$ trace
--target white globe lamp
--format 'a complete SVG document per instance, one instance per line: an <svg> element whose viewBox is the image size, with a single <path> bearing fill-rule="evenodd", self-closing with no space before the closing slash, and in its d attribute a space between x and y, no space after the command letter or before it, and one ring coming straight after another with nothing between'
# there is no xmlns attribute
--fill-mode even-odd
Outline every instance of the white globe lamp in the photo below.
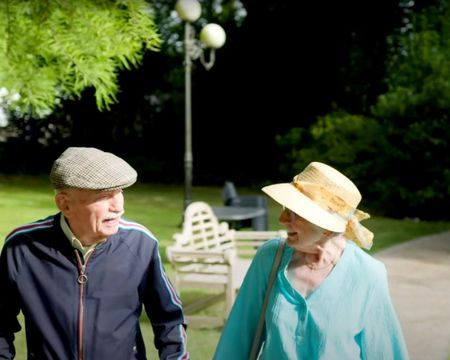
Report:
<svg viewBox="0 0 450 360"><path fill-rule="evenodd" d="M223 46L226 40L226 34L224 30L220 25L214 23L210 23L205 25L200 32L199 36L201 41L208 47L213 49L217 49Z"/></svg>
<svg viewBox="0 0 450 360"><path fill-rule="evenodd" d="M181 19L188 22L193 22L200 18L201 12L201 6L198 0L178 0L175 5L175 9Z"/></svg>

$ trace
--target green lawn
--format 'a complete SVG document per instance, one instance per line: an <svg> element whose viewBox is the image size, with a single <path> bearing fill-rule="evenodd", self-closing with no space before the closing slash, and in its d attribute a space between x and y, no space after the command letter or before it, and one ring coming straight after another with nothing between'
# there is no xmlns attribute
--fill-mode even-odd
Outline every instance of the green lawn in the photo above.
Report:
<svg viewBox="0 0 450 360"><path fill-rule="evenodd" d="M126 208L125 217L139 222L148 227L160 241L162 259L165 261L165 247L172 242L172 235L179 230L182 218L183 196L183 186L169 186L154 184L137 184L125 190ZM53 191L46 177L0 177L0 240L0 245L7 234L15 227L47 216L57 212L56 208L53 202ZM374 245L371 252L424 235L441 232L450 229L450 222L432 222L405 220L399 220L377 217L365 220L364 224L375 233ZM189 349L192 359L211 359L220 334L220 329L198 329L188 328ZM222 201L221 196L222 189L218 187L193 187L193 200L202 200L214 205L220 205ZM147 319L143 315L142 322L143 332L147 335L148 359L159 359L151 344L152 334L151 327ZM277 219L281 207L269 199L269 226L271 230L280 228ZM26 359L26 350L23 332L17 335L16 343L18 360ZM223 310L223 304L219 303L206 310L207 314ZM239 189L239 193L257 193L259 189ZM192 293L182 293L182 299L186 301ZM170 278L170 267L165 263L167 270Z"/></svg>

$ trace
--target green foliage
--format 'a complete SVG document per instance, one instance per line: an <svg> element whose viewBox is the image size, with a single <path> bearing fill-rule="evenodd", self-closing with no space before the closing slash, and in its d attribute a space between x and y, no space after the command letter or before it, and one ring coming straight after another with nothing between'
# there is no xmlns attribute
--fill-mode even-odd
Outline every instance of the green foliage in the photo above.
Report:
<svg viewBox="0 0 450 360"><path fill-rule="evenodd" d="M416 216L437 218L445 216L439 209L445 208L450 192L450 130L448 124L448 115L450 108L450 23L450 12L447 4L443 2L440 7L431 7L411 16L411 30L392 36L389 40L394 46L394 50L388 60L388 70L386 80L388 91L380 96L372 111L383 126L388 142L392 144L392 150L385 159L392 185L396 187L396 194L392 199Z"/></svg>
<svg viewBox="0 0 450 360"><path fill-rule="evenodd" d="M291 178L312 161L320 161L336 167L352 179L371 202L379 200L384 188L380 180L382 165L389 147L385 140L383 130L379 123L374 119L358 115L354 115L339 111L319 118L308 130L297 128L292 129L285 135L277 137L278 145L283 148L289 165L284 164L280 170Z"/></svg>
<svg viewBox="0 0 450 360"><path fill-rule="evenodd" d="M383 117L408 116L407 111L412 108L426 105L438 109L448 109L450 105L450 64L448 60L450 56L450 13L447 5L442 7L432 7L412 16L412 30L391 36L388 41L394 45L393 50L388 60L386 82L389 89L387 93L380 95L374 113Z"/></svg>
<svg viewBox="0 0 450 360"><path fill-rule="evenodd" d="M100 110L107 109L115 101L118 89L117 78L118 71L138 66L145 50L158 51L161 41L154 22L150 6L143 0L86 0L68 1L48 0L44 1L8 0L0 4L0 50L0 86L6 88L11 92L19 93L21 97L19 101L11 105L18 115L30 114L35 117L43 117L52 112L62 99L79 97L84 89L94 87L97 105Z"/></svg>
<svg viewBox="0 0 450 360"><path fill-rule="evenodd" d="M287 148L286 155L288 165L284 164L282 170L293 176L309 162L315 160L325 162L335 166L353 179L371 205L380 213L394 217L418 217L430 219L448 219L448 214L440 210L446 208L450 192L450 129L448 125L450 104L450 12L446 2L440 7L430 7L419 13L411 15L411 23L389 38L392 50L387 60L387 70L385 78L388 90L380 95L371 108L371 117L347 114L343 111L332 113L321 118L307 130L293 129L287 134L278 138L279 145Z"/></svg>

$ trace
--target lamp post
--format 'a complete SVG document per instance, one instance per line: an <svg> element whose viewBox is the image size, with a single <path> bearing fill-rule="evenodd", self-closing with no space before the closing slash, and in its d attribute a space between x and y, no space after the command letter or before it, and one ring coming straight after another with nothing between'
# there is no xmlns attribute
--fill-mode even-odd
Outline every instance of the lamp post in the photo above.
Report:
<svg viewBox="0 0 450 360"><path fill-rule="evenodd" d="M195 30L192 23L199 19L201 12L201 6L198 0L178 0L175 5L175 9L178 15L184 22L184 57L185 79L185 148L184 161L185 179L184 202L184 210L192 201L193 160L192 147L192 114L191 81L192 61L198 58L207 71L214 65L215 59L215 50L223 46L226 39L226 33L220 25L212 23L205 25L199 33L200 40L195 39ZM205 59L205 49L209 49L209 60Z"/></svg>

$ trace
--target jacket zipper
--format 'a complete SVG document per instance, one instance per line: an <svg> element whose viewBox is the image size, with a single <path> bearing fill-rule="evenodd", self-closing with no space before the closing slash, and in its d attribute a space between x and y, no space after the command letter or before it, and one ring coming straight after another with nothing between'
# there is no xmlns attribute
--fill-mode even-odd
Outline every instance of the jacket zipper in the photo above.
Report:
<svg viewBox="0 0 450 360"><path fill-rule="evenodd" d="M79 303L78 326L78 359L83 360L84 358L83 336L84 322L84 292L85 284L88 279L85 273L87 263L92 254L93 254L94 250L89 254L84 261L82 261L78 250L75 250L79 275L78 276L77 281L80 286L79 291Z"/></svg>

